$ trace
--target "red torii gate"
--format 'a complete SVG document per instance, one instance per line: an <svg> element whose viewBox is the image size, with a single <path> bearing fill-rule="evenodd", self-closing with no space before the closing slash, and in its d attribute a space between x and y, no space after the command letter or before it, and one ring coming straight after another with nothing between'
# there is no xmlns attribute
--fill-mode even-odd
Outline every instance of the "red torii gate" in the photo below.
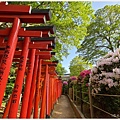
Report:
<svg viewBox="0 0 120 120"><path fill-rule="evenodd" d="M29 109L30 106L32 105L30 101L32 101L34 97L34 94L36 90L36 92L35 99L35 107L34 118L38 118L38 108L39 104L38 99L40 100L39 91L39 85L41 76L42 64L43 59L50 59L53 54L51 56L51 53L46 51L50 51L52 50L50 42L51 41L53 42L54 40L53 38L50 40L50 38L39 38L40 37L49 37L49 32L54 31L52 26L49 30L48 30L47 26L43 28L38 27L34 28L34 27L29 28L26 27L27 31L26 31L22 28L20 28L20 24L25 22L28 23L44 23L46 17L46 20L50 20L50 11L48 10L41 10L35 9L31 11L31 10L30 6L14 5L8 5L7 6L5 2L2 3L1 1L0 6L0 22L13 22L13 24L12 28L7 28L3 30L0 30L0 43L2 51L0 51L0 55L3 54L3 57L1 58L0 71L0 96L1 94L0 101L0 105L1 105L7 81L7 79L12 62L16 60L12 58L19 58L20 56L20 61L19 65L16 79L14 89L4 113L3 118L5 118L8 114L8 118L16 118L18 106L20 95L22 88L22 79L24 76L27 60L29 58L28 74L26 80L26 86L24 93L22 106L20 116L20 118L30 118L32 107ZM48 102L50 100L48 92L53 90L53 84L50 88L49 83L48 64L46 66L46 70L45 74L46 76L44 80L44 91L42 97L42 101L40 114L40 118L45 118L44 113L45 115L45 107L44 109L46 98L45 94L47 94L47 100L46 117L50 116L51 109L50 104L53 105L52 101L48 106ZM28 98L27 96L27 103L25 98L26 97L28 92L26 91L33 91ZM23 42L19 40L18 36L25 37L25 38ZM57 92L54 102L55 102L58 97L60 93L61 92ZM38 83L35 90L36 75L37 77L37 81ZM30 78L32 83L31 90L30 88ZM25 105L29 107L25 111L25 109L24 105ZM8 40L6 42L5 36L8 36ZM59 86L61 90L62 82ZM40 40L41 39L41 42L35 42L39 40ZM22 51L18 50L22 47ZM44 47L40 46L41 44L45 46ZM46 84L48 87L49 89L46 88ZM34 38L29 39L31 38L30 37L36 37ZM39 48L42 47L41 49ZM14 50L16 49L17 51ZM6 56L7 53L7 58ZM4 83L3 81L4 78ZM29 102L28 101L29 98Z"/></svg>
<svg viewBox="0 0 120 120"><path fill-rule="evenodd" d="M29 19L27 19L27 16L23 15L26 16L20 19L18 15L17 17L17 15L12 17L12 16L8 15L6 15L4 13L6 13L6 10L10 11L9 8L8 10L9 5L0 5L0 9L1 7L0 11L5 15L0 15L1 16L0 18L0 22L13 22L13 25L11 30L9 36L6 47L4 54L1 60L2 62L0 64L0 72L1 70L0 74L1 72L0 77L0 89L1 87L0 93L1 97L0 98L0 105L1 105L5 89L5 88L7 81L8 76L10 69L10 65L11 67L13 57L15 50L17 42L18 30L19 32L20 27L20 23L23 19L23 23L24 21L25 20L29 20L27 21L24 22L29 22L28 21L30 20L30 16L28 17ZM17 13L15 12L20 13L17 11L22 11L22 14L25 14L27 12L29 15L30 7L31 6L20 6L12 5L11 8L10 6L11 12L9 12L14 14L14 12ZM42 15L41 19L39 18L39 20L42 22L44 22L40 20L42 19L43 20L44 20L44 16ZM30 42L29 41L28 38L26 41ZM7 57L5 57L6 55L7 52ZM8 19L10 18L13 17L11 18L13 19ZM36 20L35 18L34 20Z"/></svg>
<svg viewBox="0 0 120 120"><path fill-rule="evenodd" d="M56 85L57 83L58 78L56 72L55 73L55 68L58 62L58 61L51 62L49 61L43 61L42 74L44 75L45 73L47 78L44 84L46 87L46 89L44 88L45 89L43 93L45 97L46 96L47 96L46 103L45 105L45 101L42 105L42 108L40 109L45 108L46 108L46 111L44 110L41 111L40 118L44 118L44 112L46 112L46 118L50 118L50 115L53 109L53 105L54 105L56 101L59 97L61 95L62 83L59 79L59 81L60 81L58 85ZM60 91L58 90L59 88L60 90ZM44 97L43 99L45 99Z"/></svg>

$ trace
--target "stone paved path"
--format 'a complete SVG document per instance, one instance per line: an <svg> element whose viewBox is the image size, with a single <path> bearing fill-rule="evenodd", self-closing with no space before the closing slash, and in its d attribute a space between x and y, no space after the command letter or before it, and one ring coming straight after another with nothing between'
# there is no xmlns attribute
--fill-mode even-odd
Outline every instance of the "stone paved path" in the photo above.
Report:
<svg viewBox="0 0 120 120"><path fill-rule="evenodd" d="M58 103L55 104L54 109L52 113L51 118L53 119L56 118L54 119L59 118L57 119L64 118L76 118L75 114L73 110L67 97L68 96L62 95L59 100Z"/></svg>

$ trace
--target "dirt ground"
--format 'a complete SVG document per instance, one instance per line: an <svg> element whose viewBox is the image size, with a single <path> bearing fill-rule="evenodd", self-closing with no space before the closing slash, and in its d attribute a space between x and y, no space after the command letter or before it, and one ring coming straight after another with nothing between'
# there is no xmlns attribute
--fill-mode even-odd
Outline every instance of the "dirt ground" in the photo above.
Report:
<svg viewBox="0 0 120 120"><path fill-rule="evenodd" d="M56 118L60 119L61 118L76 118L75 114L73 110L67 97L68 96L62 95L59 99L59 101L55 104L54 109L51 116L52 119Z"/></svg>

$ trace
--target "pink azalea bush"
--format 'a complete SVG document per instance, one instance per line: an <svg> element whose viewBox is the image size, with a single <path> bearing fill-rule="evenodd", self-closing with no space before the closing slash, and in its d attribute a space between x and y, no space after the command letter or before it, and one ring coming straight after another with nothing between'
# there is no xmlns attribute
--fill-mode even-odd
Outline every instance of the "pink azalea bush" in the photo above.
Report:
<svg viewBox="0 0 120 120"><path fill-rule="evenodd" d="M70 79L71 83L70 81L70 84L77 84L77 77L75 76L71 76Z"/></svg>
<svg viewBox="0 0 120 120"><path fill-rule="evenodd" d="M63 85L68 85L68 82L67 81L63 81Z"/></svg>
<svg viewBox="0 0 120 120"><path fill-rule="evenodd" d="M88 70L84 70L81 72L80 73L78 77L78 81L82 84L81 85L82 92L88 93L89 80L91 71L90 69ZM87 94L83 94L82 99L86 101L87 103L89 100L88 95Z"/></svg>
<svg viewBox="0 0 120 120"><path fill-rule="evenodd" d="M84 70L81 72L80 73L79 77L78 75L78 79L82 84L86 78L86 86L88 86L89 78L91 72L90 68L89 70Z"/></svg>
<svg viewBox="0 0 120 120"><path fill-rule="evenodd" d="M76 80L77 80L77 77L75 76L71 76L70 79L71 81Z"/></svg>
<svg viewBox="0 0 120 120"><path fill-rule="evenodd" d="M90 74L91 72L91 70L82 70L84 71L80 72L80 76L83 78Z"/></svg>

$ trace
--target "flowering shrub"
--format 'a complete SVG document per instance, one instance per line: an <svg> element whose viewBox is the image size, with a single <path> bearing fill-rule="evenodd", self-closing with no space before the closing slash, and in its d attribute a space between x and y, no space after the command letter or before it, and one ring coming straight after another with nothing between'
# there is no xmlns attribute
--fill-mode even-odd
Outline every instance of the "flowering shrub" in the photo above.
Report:
<svg viewBox="0 0 120 120"><path fill-rule="evenodd" d="M75 76L71 76L70 79L71 81L76 80L77 80L77 77Z"/></svg>
<svg viewBox="0 0 120 120"><path fill-rule="evenodd" d="M63 81L63 85L68 85L68 82L67 81Z"/></svg>
<svg viewBox="0 0 120 120"><path fill-rule="evenodd" d="M62 93L65 94L67 94L68 86L68 82L67 81L63 81Z"/></svg>
<svg viewBox="0 0 120 120"><path fill-rule="evenodd" d="M114 52L110 52L102 58L99 60L98 61L96 66L92 68L89 81L90 81L92 88L92 93L96 93L109 94L119 94L120 92L120 49L118 49ZM120 105L120 100L117 99L119 98L111 97L102 97L98 96L95 98L100 98L96 100L99 102L100 101L102 106L103 103L104 108L110 112L113 113L116 112L114 111L118 112L120 106L119 103Z"/></svg>
<svg viewBox="0 0 120 120"><path fill-rule="evenodd" d="M79 77L78 75L78 79L82 84L86 78L87 81L85 82L88 87L89 77L91 76L89 76L91 72L90 68L89 70L84 70L81 72L80 73Z"/></svg>
<svg viewBox="0 0 120 120"><path fill-rule="evenodd" d="M83 84L81 84L82 90L82 92L84 92L88 93L89 79L91 71L90 69L88 70L83 70L82 73L81 71L79 76L78 77L78 81ZM88 95L87 94L83 94L83 96L82 96L85 101L88 102Z"/></svg>
<svg viewBox="0 0 120 120"><path fill-rule="evenodd" d="M80 75L83 79L85 77L91 73L91 70L85 70L81 72Z"/></svg>
<svg viewBox="0 0 120 120"><path fill-rule="evenodd" d="M92 91L98 93L98 91L101 91L103 87L101 86L104 86L107 91L111 88L114 87L120 86L120 61L119 62L120 56L120 49L117 49L114 53L112 52L109 53L102 58L97 62L97 66L95 67L91 70L90 81L92 83L92 87L95 89Z"/></svg>
<svg viewBox="0 0 120 120"><path fill-rule="evenodd" d="M77 82L77 77L75 76L71 76L70 79L71 83L70 81L70 84L76 84Z"/></svg>

